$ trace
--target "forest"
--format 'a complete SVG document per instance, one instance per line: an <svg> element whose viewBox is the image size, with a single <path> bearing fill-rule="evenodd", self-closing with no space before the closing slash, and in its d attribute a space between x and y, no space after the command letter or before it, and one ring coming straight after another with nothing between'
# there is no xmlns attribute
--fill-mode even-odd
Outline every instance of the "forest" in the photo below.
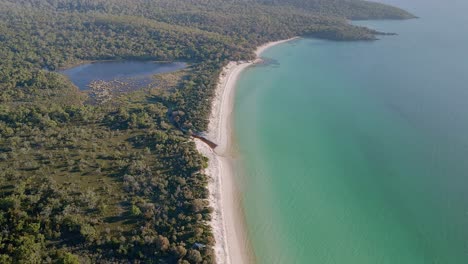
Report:
<svg viewBox="0 0 468 264"><path fill-rule="evenodd" d="M326 38L333 40L375 40L379 32L349 24L347 19L407 19L415 17L399 8L357 0L132 0L0 0L0 227L0 263L214 263L213 236L210 229L211 209L207 203L208 191L206 187L209 180L203 173L207 160L197 152L189 134L206 130L211 101L221 69L228 61L253 59L255 47L266 42L297 36ZM187 73L170 87L147 89L122 94L107 103L87 104L88 94L82 92L56 70L91 61L122 59L189 62L191 66Z"/></svg>

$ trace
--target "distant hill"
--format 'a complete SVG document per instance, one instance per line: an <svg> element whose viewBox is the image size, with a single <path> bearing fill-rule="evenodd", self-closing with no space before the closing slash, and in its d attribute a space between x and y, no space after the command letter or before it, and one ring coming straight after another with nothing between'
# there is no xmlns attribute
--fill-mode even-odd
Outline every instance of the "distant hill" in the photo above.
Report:
<svg viewBox="0 0 468 264"><path fill-rule="evenodd" d="M310 12L328 15L341 16L353 20L385 19L410 19L416 17L412 14L399 8L379 3L359 0L280 0L257 0L260 2L267 5L286 6L291 6L309 11Z"/></svg>

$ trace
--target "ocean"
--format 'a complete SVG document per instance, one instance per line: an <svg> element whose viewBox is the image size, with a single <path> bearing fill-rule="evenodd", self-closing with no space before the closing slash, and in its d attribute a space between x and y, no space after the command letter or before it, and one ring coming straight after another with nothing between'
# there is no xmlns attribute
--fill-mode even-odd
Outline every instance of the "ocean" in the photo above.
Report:
<svg viewBox="0 0 468 264"><path fill-rule="evenodd" d="M262 54L269 63L250 68L242 73L237 84L234 114L234 132L237 179L247 227L253 250L258 263L387 264L464 264L468 263L468 15L468 0L437 1L433 0L388 0L384 2L405 8L421 18L407 21L360 21L354 23L387 32L396 32L398 36L384 36L373 42L337 42L313 39L301 39L273 47Z"/></svg>

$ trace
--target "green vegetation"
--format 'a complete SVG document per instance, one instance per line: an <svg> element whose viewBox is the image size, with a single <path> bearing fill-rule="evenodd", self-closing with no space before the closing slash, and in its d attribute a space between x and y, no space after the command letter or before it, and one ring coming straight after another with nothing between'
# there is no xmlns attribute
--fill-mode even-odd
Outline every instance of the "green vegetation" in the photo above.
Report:
<svg viewBox="0 0 468 264"><path fill-rule="evenodd" d="M207 177L201 173L207 160L199 154L189 137L190 131L206 130L210 103L221 68L230 60L252 59L254 47L265 42L300 35L342 40L359 39L374 39L377 32L348 24L345 18L411 18L410 14L399 9L363 1L344 1L192 0L133 0L0 0L0 227L0 263L213 263L213 238L209 224L211 210L207 203ZM52 70L88 61L105 59L178 60L190 62L192 66L181 74L173 74L158 78L168 89L147 89L119 94L103 104L87 105L88 95L82 93L65 78ZM192 248L195 243L208 245L202 249Z"/></svg>

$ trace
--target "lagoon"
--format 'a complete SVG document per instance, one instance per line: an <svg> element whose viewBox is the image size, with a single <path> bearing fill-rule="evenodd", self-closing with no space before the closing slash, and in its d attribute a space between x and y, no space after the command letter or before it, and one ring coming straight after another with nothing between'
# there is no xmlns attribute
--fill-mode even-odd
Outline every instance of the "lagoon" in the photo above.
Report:
<svg viewBox="0 0 468 264"><path fill-rule="evenodd" d="M96 62L80 65L60 72L64 74L81 90L88 90L90 84L94 81L132 81L132 83L142 87L151 83L151 77L155 74L167 73L183 69L188 65L182 62L174 62L170 63L145 61L107 61L105 62Z"/></svg>

